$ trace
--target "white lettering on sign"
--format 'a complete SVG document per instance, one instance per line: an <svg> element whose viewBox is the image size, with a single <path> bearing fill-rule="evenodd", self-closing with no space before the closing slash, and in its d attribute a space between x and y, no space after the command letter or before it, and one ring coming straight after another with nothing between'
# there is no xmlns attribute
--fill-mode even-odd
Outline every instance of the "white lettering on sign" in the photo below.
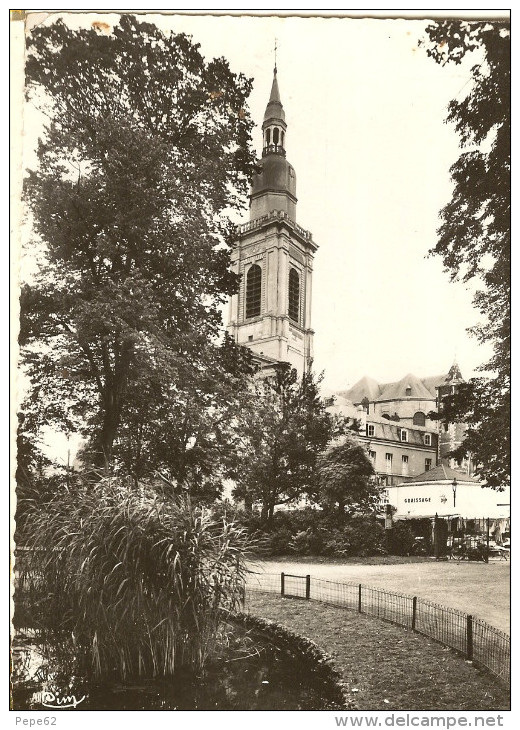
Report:
<svg viewBox="0 0 520 730"><path fill-rule="evenodd" d="M421 498L405 498L404 502L407 503L427 502L428 502L432 501L430 497L425 497Z"/></svg>

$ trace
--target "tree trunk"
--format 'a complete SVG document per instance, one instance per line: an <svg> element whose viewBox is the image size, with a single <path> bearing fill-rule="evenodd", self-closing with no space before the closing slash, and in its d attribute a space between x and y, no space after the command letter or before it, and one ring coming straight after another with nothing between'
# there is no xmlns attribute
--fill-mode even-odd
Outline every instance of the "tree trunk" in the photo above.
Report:
<svg viewBox="0 0 520 730"><path fill-rule="evenodd" d="M114 394L112 392L109 397L105 400L104 405L103 424L101 434L101 463L107 475L110 473L113 457L113 446L117 433L120 421L120 407Z"/></svg>

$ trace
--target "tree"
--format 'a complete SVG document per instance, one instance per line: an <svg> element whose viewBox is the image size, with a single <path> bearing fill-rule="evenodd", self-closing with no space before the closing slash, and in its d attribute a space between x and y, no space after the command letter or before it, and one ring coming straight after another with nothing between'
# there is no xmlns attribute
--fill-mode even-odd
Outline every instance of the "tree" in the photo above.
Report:
<svg viewBox="0 0 520 730"><path fill-rule="evenodd" d="M319 492L318 502L326 510L335 511L342 518L347 510L353 510L365 512L371 511L377 503L379 491L372 478L375 473L371 462L364 447L351 436L346 436L339 442L332 444L327 451L318 458Z"/></svg>
<svg viewBox="0 0 520 730"><path fill-rule="evenodd" d="M451 169L454 190L451 201L441 212L442 223L437 244L430 253L441 257L452 280L475 281L481 287L474 297L474 305L484 317L483 323L472 328L472 333L480 343L492 343L493 357L481 367L482 376L474 378L453 397L447 397L443 403L442 416L446 421L464 421L468 427L462 447L452 454L459 458L471 452L476 456L479 473L490 487L503 489L510 481L510 264L510 37L508 25L494 22L464 22L449 20L428 26L427 52L438 64L459 63L474 51L476 60L471 70L472 83L465 98L450 102L447 120L455 125L463 151Z"/></svg>
<svg viewBox="0 0 520 730"><path fill-rule="evenodd" d="M298 379L297 371L286 364L277 368L274 377L258 381L248 409L244 409L240 429L243 440L241 464L235 476L237 483L234 492L235 498L243 499L249 508L255 503L261 503L261 517L263 521L271 521L276 506L294 502L304 497L313 498L317 491L317 459L332 438L348 428L347 419L335 417L328 413L319 393L320 378L316 378L310 371Z"/></svg>
<svg viewBox="0 0 520 730"><path fill-rule="evenodd" d="M253 369L250 350L237 345L227 334L219 347L208 344L204 353L203 368L193 368L191 363L181 362L175 373L164 372L161 368L146 374L129 387L129 403L114 446L116 461L122 465L124 473L131 474L135 481L160 475L178 494L189 492L193 502L211 503L221 494L224 481L234 473L240 454L240 434L237 429L242 409L248 406Z"/></svg>
<svg viewBox="0 0 520 730"><path fill-rule="evenodd" d="M233 74L224 58L205 62L196 45L184 34L165 35L154 26L124 14L109 35L94 28L74 31L61 22L35 28L28 37L26 74L29 97L49 118L38 152L39 168L28 175L24 195L31 213L36 247L45 247L45 260L33 283L24 286L21 297L21 342L34 393L42 405L41 421L66 429L88 421L98 461L110 466L116 437L130 410L129 394L139 382L143 398L152 385L143 383L144 374L161 372L173 377L189 363L193 372L203 370L208 345L215 337L221 324L220 303L237 288L237 278L230 270L231 213L242 205L254 159L249 148L251 123L246 102L252 84L245 76Z"/></svg>

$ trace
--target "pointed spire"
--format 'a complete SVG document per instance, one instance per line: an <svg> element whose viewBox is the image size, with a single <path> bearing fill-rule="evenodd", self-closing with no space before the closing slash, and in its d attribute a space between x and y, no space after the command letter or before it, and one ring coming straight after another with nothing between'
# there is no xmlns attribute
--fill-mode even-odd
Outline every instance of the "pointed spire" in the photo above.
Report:
<svg viewBox="0 0 520 730"><path fill-rule="evenodd" d="M271 119L277 119L285 121L285 115L281 101L277 77L277 68L275 65L273 73L273 80L269 99L264 116L264 121Z"/></svg>
<svg viewBox="0 0 520 730"><path fill-rule="evenodd" d="M446 377L446 383L456 383L463 382L463 380L460 368L455 359Z"/></svg>
<svg viewBox="0 0 520 730"><path fill-rule="evenodd" d="M272 85L271 92L268 104L275 103L281 104L280 96L277 78L277 68L275 64L273 75L273 80Z"/></svg>
<svg viewBox="0 0 520 730"><path fill-rule="evenodd" d="M273 75L273 80L269 100L265 112L262 126L263 134L263 150L262 155L275 154L285 156L285 135L287 128L285 120L285 115L280 98L277 76L277 68L275 64Z"/></svg>

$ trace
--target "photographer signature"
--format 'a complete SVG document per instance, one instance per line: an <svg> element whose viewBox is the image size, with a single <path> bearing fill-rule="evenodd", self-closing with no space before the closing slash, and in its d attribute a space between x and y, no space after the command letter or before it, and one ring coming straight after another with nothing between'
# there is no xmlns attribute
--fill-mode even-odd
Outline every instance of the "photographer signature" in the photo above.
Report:
<svg viewBox="0 0 520 730"><path fill-rule="evenodd" d="M46 707L55 709L60 708L64 709L69 708L75 708L85 699L85 695L78 700L74 695L65 695L61 697L55 692L45 691L42 695L42 704Z"/></svg>

